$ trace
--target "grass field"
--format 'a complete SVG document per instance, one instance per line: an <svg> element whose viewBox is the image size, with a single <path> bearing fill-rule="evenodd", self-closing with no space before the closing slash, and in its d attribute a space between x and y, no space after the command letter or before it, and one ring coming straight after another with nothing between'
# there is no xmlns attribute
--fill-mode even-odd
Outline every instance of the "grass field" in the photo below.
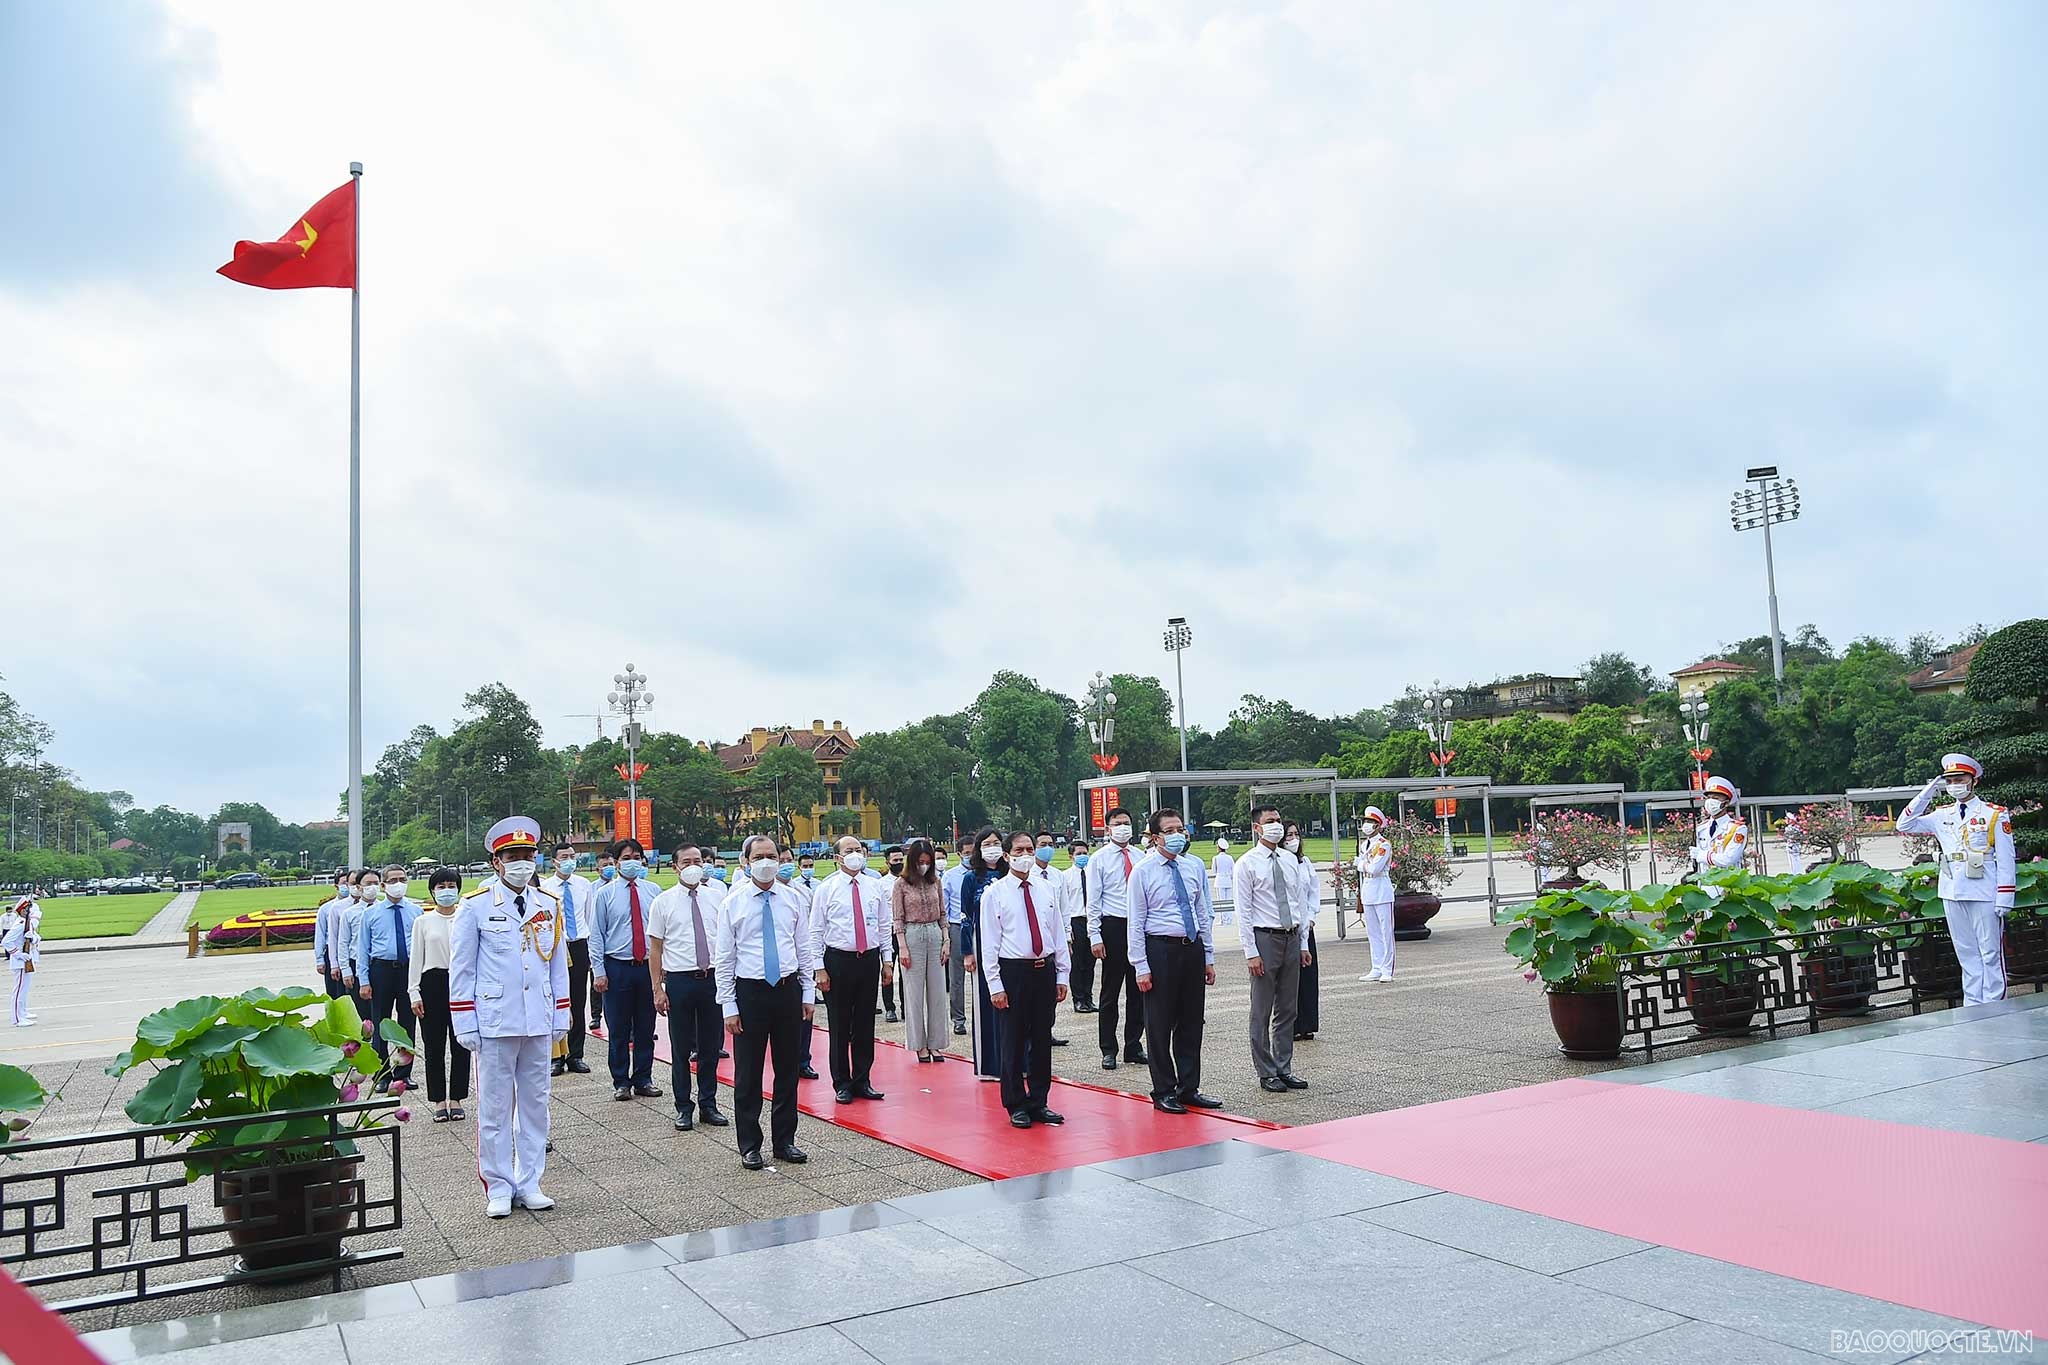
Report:
<svg viewBox="0 0 2048 1365"><path fill-rule="evenodd" d="M132 935L174 899L172 893L147 893L137 895L54 897L43 901L42 935L45 941L107 936Z"/></svg>

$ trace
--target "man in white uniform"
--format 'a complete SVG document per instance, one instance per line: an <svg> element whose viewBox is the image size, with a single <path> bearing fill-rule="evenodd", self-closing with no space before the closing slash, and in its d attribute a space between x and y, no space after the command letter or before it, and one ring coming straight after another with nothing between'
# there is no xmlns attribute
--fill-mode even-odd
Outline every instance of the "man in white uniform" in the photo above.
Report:
<svg viewBox="0 0 2048 1365"><path fill-rule="evenodd" d="M1219 837L1216 841L1217 853L1211 864L1214 897L1219 902L1234 902L1234 876L1235 860L1230 851L1231 844L1227 837Z"/></svg>
<svg viewBox="0 0 2048 1365"><path fill-rule="evenodd" d="M478 1059L478 1164L490 1218L506 1218L515 1203L537 1212L555 1204L540 1188L548 1139L551 1047L569 1032L568 961L556 899L534 883L540 830L533 819L512 815L496 823L486 836L497 881L464 899L451 929L450 1008L456 1039Z"/></svg>
<svg viewBox="0 0 2048 1365"><path fill-rule="evenodd" d="M31 893L22 897L0 920L0 954L4 954L10 977L11 1020L15 1027L34 1026L38 1021L29 1008L31 990L40 957L40 909Z"/></svg>
<svg viewBox="0 0 2048 1365"><path fill-rule="evenodd" d="M1949 754L1943 758L1943 774L1929 783L1899 817L1895 825L1901 834L1933 835L1939 845L1939 893L1962 974L1965 1006L2003 999L2006 985L2001 919L2013 908L2016 894L2015 854L2009 811L1974 794L1983 768L1967 754ZM1928 809L1938 793L1945 789L1953 802L1934 811Z"/></svg>
<svg viewBox="0 0 2048 1365"><path fill-rule="evenodd" d="M1691 854L1695 875L1720 868L1741 868L1746 856L1746 824L1737 812L1738 791L1730 781L1718 776L1709 776L1702 787L1702 814L1696 827L1695 842Z"/></svg>
<svg viewBox="0 0 2048 1365"><path fill-rule="evenodd" d="M1393 847L1384 834L1387 818L1377 806L1368 806L1362 814L1359 827L1359 851L1354 861L1359 877L1360 912L1366 926L1372 962L1371 970L1360 977L1361 982L1392 981L1394 972L1395 948L1392 911L1395 894L1390 874Z"/></svg>

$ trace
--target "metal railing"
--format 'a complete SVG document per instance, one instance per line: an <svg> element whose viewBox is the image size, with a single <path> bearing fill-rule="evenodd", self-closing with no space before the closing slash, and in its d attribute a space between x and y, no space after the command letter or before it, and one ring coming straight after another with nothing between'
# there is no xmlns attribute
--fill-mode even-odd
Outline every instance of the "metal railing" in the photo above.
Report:
<svg viewBox="0 0 2048 1365"><path fill-rule="evenodd" d="M27 1288L118 1277L122 1287L49 1305L66 1313L262 1281L327 1274L338 1292L346 1268L403 1256L398 1245L348 1251L343 1239L393 1232L403 1227L401 1129L394 1124L351 1130L344 1122L399 1106L398 1098L388 1097L328 1107L7 1143L0 1165L0 1262ZM187 1148L163 1148L166 1140L283 1121L322 1120L325 1133L208 1146L203 1156L224 1162L275 1152L277 1162L210 1172L194 1183L186 1179ZM388 1141L389 1194L374 1198L366 1177L367 1143ZM235 1258L220 1274L165 1279L163 1272L182 1266L204 1265ZM310 1162L290 1159L310 1147L334 1152ZM208 1207L223 1215L208 1221ZM204 1189L211 1199L189 1197Z"/></svg>

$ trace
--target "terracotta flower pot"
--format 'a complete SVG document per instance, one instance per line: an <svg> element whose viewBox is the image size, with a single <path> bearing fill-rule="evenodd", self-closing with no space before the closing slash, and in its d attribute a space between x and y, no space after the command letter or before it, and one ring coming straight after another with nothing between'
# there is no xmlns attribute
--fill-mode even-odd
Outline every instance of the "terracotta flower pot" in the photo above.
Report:
<svg viewBox="0 0 2048 1365"><path fill-rule="evenodd" d="M1547 891L1576 889L1587 884L1587 880L1573 873L1567 873L1543 882L1541 889Z"/></svg>
<svg viewBox="0 0 2048 1365"><path fill-rule="evenodd" d="M1761 971L1755 965L1744 963L1696 972L1687 968L1683 973L1684 994L1697 1031L1703 1035L1722 1036L1746 1033L1752 1028L1754 1019L1762 1004Z"/></svg>
<svg viewBox="0 0 2048 1365"><path fill-rule="evenodd" d="M1426 922L1441 910L1442 900L1433 894L1417 892L1398 892L1393 903L1394 936L1397 942L1430 938L1432 931Z"/></svg>
<svg viewBox="0 0 2048 1365"><path fill-rule="evenodd" d="M1839 947L1827 947L1800 958L1800 968L1808 995L1821 1015L1860 1015L1868 1012L1870 999L1876 988L1876 962L1871 953L1850 954Z"/></svg>
<svg viewBox="0 0 2048 1365"><path fill-rule="evenodd" d="M344 1233L353 1220L362 1196L356 1172L363 1158L358 1154L295 1164L221 1172L215 1194L231 1244L240 1249L242 1266L249 1270L272 1270L338 1257Z"/></svg>
<svg viewBox="0 0 2048 1365"><path fill-rule="evenodd" d="M1617 1058L1620 1053L1622 1037L1618 989L1609 988L1590 992L1565 992L1552 989L1546 992L1553 1026L1560 1041L1559 1051L1568 1058L1583 1060L1603 1060Z"/></svg>

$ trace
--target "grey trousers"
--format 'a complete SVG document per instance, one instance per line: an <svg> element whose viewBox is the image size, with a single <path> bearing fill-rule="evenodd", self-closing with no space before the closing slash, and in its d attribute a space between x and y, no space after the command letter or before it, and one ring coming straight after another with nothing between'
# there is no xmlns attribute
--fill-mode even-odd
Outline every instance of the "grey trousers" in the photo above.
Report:
<svg viewBox="0 0 2048 1365"><path fill-rule="evenodd" d="M1254 942L1264 966L1264 974L1250 979L1250 1043L1255 1072L1262 1081L1291 1071L1297 1013L1301 963L1297 934L1254 930Z"/></svg>
<svg viewBox="0 0 2048 1365"><path fill-rule="evenodd" d="M946 936L943 923L905 924L902 947L910 952L913 966L904 970L899 956L897 977L905 983L906 1046L913 1051L944 1051L949 1042L947 1020L946 973L951 960L942 965L941 958Z"/></svg>

